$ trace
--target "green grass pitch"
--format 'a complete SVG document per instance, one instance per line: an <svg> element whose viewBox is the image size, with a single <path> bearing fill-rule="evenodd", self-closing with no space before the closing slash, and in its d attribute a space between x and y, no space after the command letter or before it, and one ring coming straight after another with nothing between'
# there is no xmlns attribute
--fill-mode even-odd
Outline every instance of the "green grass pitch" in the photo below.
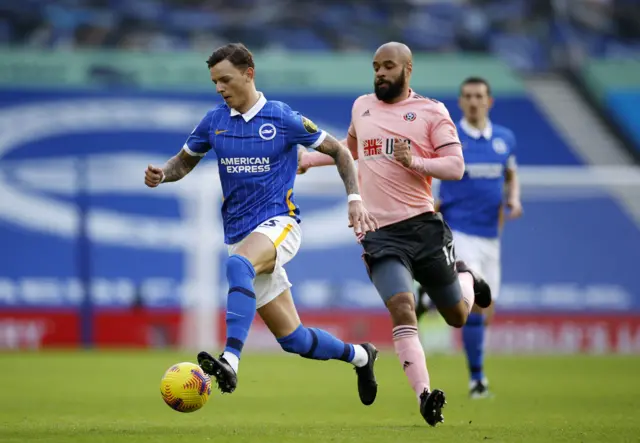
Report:
<svg viewBox="0 0 640 443"><path fill-rule="evenodd" d="M496 394L494 399L472 401L467 398L466 370L462 356L427 358L433 385L446 391L448 404L444 411L445 423L435 428L428 427L419 415L417 403L393 353L381 354L377 367L379 391L375 404L366 408L358 401L355 374L350 365L339 362L316 362L284 354L265 355L247 353L242 362L238 388L235 393L223 396L216 390L202 410L189 414L181 414L164 405L159 392L160 377L167 368L178 361L194 361L194 356L182 353L137 351L0 353L0 442L199 442L203 441L236 442L480 442L599 442L606 443L640 441L640 357L571 356L553 357L490 357L486 365Z"/></svg>

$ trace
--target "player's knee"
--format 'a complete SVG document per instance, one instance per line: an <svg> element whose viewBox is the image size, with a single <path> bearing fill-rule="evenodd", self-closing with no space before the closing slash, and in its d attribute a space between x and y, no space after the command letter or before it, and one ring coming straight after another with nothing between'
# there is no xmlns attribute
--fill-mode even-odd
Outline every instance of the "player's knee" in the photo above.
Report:
<svg viewBox="0 0 640 443"><path fill-rule="evenodd" d="M226 264L226 272L228 281L236 280L245 276L252 278L255 277L255 271L250 261L246 258L240 255L235 254L228 257Z"/></svg>
<svg viewBox="0 0 640 443"><path fill-rule="evenodd" d="M393 296L386 303L392 318L394 326L403 325L416 325L417 321L414 298L413 294L409 293L401 293Z"/></svg>
<svg viewBox="0 0 640 443"><path fill-rule="evenodd" d="M289 353L298 354L304 356L308 353L313 346L313 338L310 330L301 324L294 332L284 337L278 338L277 340L284 351Z"/></svg>
<svg viewBox="0 0 640 443"><path fill-rule="evenodd" d="M280 344L282 349L286 352L294 354L301 354L305 352L307 350L303 350L301 342L293 341L290 341L286 342L281 342Z"/></svg>
<svg viewBox="0 0 640 443"><path fill-rule="evenodd" d="M276 262L276 249L273 243L267 236L260 233L253 233L249 235L235 251L235 254L245 258L251 263L256 275L272 273Z"/></svg>
<svg viewBox="0 0 640 443"><path fill-rule="evenodd" d="M466 323L468 315L466 311L462 309L452 309L443 314L443 316L447 324L455 328L462 328Z"/></svg>

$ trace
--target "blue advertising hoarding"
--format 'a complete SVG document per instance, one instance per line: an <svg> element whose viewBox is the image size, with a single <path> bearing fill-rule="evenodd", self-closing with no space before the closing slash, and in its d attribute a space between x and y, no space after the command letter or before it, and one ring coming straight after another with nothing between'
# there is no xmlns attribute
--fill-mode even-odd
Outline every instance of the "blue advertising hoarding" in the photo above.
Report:
<svg viewBox="0 0 640 443"><path fill-rule="evenodd" d="M97 306L179 306L184 303L184 280L193 238L201 234L190 225L186 197L199 183L190 176L179 185L166 185L154 191L145 187L141 178L148 163L160 163L180 149L187 134L217 99L216 95L127 92L0 90L0 250L0 308L78 306L82 295L78 272L78 193L84 182L88 203L89 261L94 302ZM640 247L640 232L633 220L605 190L581 195L525 192L525 218L507 225L503 245L503 289L498 306L506 311L617 312L640 311L640 299L634 274ZM301 309L342 308L384 309L364 271L359 248L346 225L345 198L338 185L338 192L300 192L297 199L302 211L303 245L297 257L287 266L297 304ZM521 165L580 165L578 160L525 95L500 99L492 115L495 121L513 129L518 138L518 157ZM354 97L345 95L267 96L284 101L339 137L345 134ZM218 243L210 266L220 271L225 253L219 222L210 224ZM459 118L455 97L441 98L455 119ZM216 295L224 304L224 281ZM311 178L304 176L297 178L300 185ZM215 159L208 158L205 164L214 164Z"/></svg>

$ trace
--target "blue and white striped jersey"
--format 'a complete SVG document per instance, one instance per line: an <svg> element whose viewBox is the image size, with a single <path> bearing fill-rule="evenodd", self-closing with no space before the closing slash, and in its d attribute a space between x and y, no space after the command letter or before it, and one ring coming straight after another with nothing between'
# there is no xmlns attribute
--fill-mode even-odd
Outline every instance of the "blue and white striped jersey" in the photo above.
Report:
<svg viewBox="0 0 640 443"><path fill-rule="evenodd" d="M287 104L277 101L269 101L261 94L259 101L248 111L242 114L224 104L218 105L209 111L188 137L183 149L192 155L203 156L212 149L217 158L224 201L221 209L226 244L234 244L243 239L264 221L276 216L287 215L299 221L300 212L295 200L293 188L297 169L297 145L314 148L322 143L327 134L308 119L290 108Z"/></svg>

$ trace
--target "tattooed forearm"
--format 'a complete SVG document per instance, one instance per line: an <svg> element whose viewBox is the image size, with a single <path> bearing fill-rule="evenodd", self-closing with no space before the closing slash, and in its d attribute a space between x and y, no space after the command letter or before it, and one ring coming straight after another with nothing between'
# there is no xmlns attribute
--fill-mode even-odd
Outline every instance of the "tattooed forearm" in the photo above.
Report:
<svg viewBox="0 0 640 443"><path fill-rule="evenodd" d="M330 156L334 159L336 166L344 184L347 194L359 194L359 190L357 177L357 173L352 155L348 148L343 145L331 135L327 134L326 138L321 145L316 148L317 151Z"/></svg>
<svg viewBox="0 0 640 443"><path fill-rule="evenodd" d="M164 182L174 182L179 180L186 176L191 170L193 170L200 160L202 158L198 156L192 156L182 150L181 152L167 161L163 168L162 167L165 177Z"/></svg>

